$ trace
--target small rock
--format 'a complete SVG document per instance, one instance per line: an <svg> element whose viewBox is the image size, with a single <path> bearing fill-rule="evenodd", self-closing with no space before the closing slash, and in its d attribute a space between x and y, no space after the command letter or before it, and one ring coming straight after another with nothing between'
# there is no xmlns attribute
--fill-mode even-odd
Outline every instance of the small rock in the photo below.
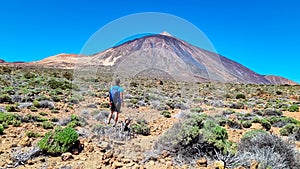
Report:
<svg viewBox="0 0 300 169"><path fill-rule="evenodd" d="M170 167L174 164L170 161L167 161L166 164L167 167Z"/></svg>
<svg viewBox="0 0 300 169"><path fill-rule="evenodd" d="M131 161L130 159L124 159L122 160L124 164L124 163L127 164L127 163L130 163ZM122 155L123 157L124 158L124 155ZM122 158L121 158L122 159Z"/></svg>
<svg viewBox="0 0 300 169"><path fill-rule="evenodd" d="M123 167L123 163L119 162L117 162L117 161L113 163L112 168L113 169L119 168Z"/></svg>
<svg viewBox="0 0 300 169"><path fill-rule="evenodd" d="M99 148L103 150L108 150L109 148L110 147L108 142L103 141L99 144Z"/></svg>
<svg viewBox="0 0 300 169"><path fill-rule="evenodd" d="M124 166L129 167L131 167L131 169L133 165L134 167L135 163L131 162L132 163L128 163Z"/></svg>
<svg viewBox="0 0 300 169"><path fill-rule="evenodd" d="M259 164L257 161L253 160L252 160L250 165L250 169L257 169Z"/></svg>
<svg viewBox="0 0 300 169"><path fill-rule="evenodd" d="M86 145L86 150L89 152L93 152L94 150L94 146L90 145L88 145L87 147Z"/></svg>
<svg viewBox="0 0 300 169"><path fill-rule="evenodd" d="M23 137L19 142L19 144L22 146L30 146L31 145L31 141L29 137L27 136Z"/></svg>
<svg viewBox="0 0 300 169"><path fill-rule="evenodd" d="M164 150L162 153L162 158L165 158L169 156L169 152L168 152Z"/></svg>
<svg viewBox="0 0 300 169"><path fill-rule="evenodd" d="M186 164L185 163L182 167L182 169L188 169L190 167Z"/></svg>
<svg viewBox="0 0 300 169"><path fill-rule="evenodd" d="M217 169L224 169L224 167L225 165L223 161L215 161L214 164L214 168Z"/></svg>
<svg viewBox="0 0 300 169"><path fill-rule="evenodd" d="M64 152L61 156L62 161L66 161L70 159L73 159L73 157L71 153L69 152L65 153Z"/></svg>
<svg viewBox="0 0 300 169"><path fill-rule="evenodd" d="M150 159L149 164L153 166L154 164L155 166L155 163L152 159L151 161Z"/></svg>
<svg viewBox="0 0 300 169"><path fill-rule="evenodd" d="M201 158L196 161L198 162L196 162L198 167L207 167L207 159L205 158Z"/></svg>

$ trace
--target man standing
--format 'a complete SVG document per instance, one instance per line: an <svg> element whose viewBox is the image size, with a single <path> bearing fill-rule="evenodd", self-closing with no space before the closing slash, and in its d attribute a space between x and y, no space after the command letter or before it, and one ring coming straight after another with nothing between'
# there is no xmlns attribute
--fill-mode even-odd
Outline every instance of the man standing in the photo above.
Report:
<svg viewBox="0 0 300 169"><path fill-rule="evenodd" d="M110 124L110 121L114 112L116 112L116 114L114 118L114 125L112 126L116 126L118 120L118 116L121 111L121 103L123 106L123 94L124 90L120 85L120 80L118 77L115 81L115 85L111 87L109 91L109 95L110 101L111 111L108 118L107 124Z"/></svg>

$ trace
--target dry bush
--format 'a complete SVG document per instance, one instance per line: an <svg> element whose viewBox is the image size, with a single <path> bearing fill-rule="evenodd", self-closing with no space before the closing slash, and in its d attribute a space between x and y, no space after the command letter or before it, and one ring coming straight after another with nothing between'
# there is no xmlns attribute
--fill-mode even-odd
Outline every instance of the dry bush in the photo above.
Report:
<svg viewBox="0 0 300 169"><path fill-rule="evenodd" d="M252 160L256 160L262 168L267 168L269 167L273 169L293 169L300 168L300 163L298 159L300 158L299 153L295 148L293 142L289 141L282 140L280 137L263 132L258 132L250 136L243 138L238 145L238 151L237 155L240 161L235 165L241 165L247 167L249 167Z"/></svg>

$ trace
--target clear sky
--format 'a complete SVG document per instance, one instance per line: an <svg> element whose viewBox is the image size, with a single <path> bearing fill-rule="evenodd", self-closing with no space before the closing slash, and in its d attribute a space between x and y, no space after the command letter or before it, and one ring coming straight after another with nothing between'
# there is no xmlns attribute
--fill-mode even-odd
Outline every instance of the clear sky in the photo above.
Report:
<svg viewBox="0 0 300 169"><path fill-rule="evenodd" d="M182 18L190 22L199 28L210 40L218 53L242 64L260 74L270 74L283 76L300 83L300 59L299 55L300 43L300 3L296 0L286 0L282 1L272 0L204 0L112 0L36 0L2 0L0 3L0 14L1 18L0 35L0 58L9 61L31 61L38 60L61 53L79 53L87 40L100 28L114 20L127 15L143 12L159 12L171 14Z"/></svg>

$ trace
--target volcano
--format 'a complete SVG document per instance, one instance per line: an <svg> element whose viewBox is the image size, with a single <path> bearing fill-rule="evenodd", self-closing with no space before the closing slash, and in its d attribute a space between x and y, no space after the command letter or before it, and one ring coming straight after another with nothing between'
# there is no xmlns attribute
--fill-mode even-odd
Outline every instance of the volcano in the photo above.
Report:
<svg viewBox="0 0 300 169"><path fill-rule="evenodd" d="M154 34L128 41L120 45L112 47L108 49L93 55L87 56L62 54L50 57L34 63L35 64L48 67L65 68L76 68L99 67L115 71L122 76L134 76L140 74L140 72L153 72L153 70L159 70L163 74L167 74L176 80L214 81L229 83L258 84L298 84L287 79L279 77L261 75L240 64L221 55L190 44L183 40L177 38L166 32L159 34ZM147 76L147 73L142 73L146 76Z"/></svg>

